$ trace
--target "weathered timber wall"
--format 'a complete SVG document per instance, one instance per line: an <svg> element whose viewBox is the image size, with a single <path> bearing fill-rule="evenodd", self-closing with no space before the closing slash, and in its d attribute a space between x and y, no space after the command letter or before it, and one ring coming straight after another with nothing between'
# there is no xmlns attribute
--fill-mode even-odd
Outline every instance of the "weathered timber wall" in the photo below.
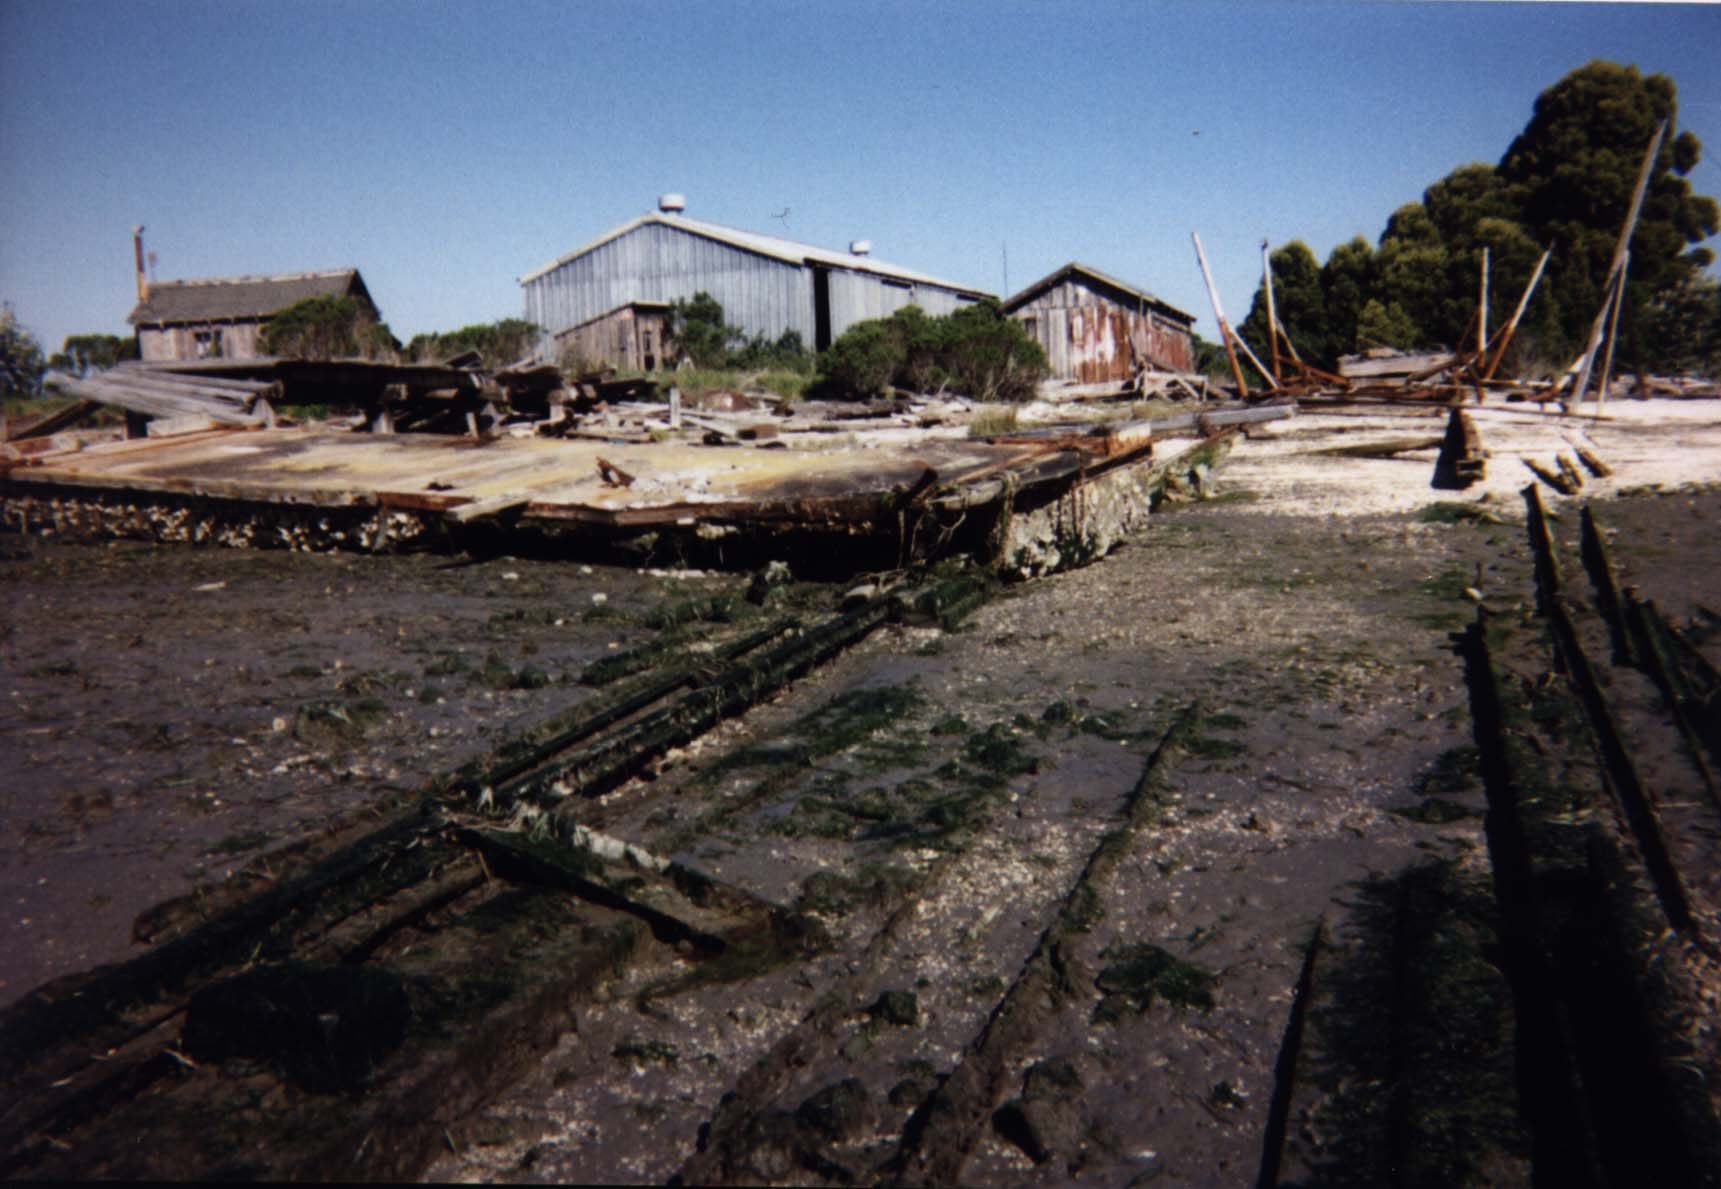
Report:
<svg viewBox="0 0 1721 1189"><path fill-rule="evenodd" d="M1194 371L1193 339L1188 327L1151 309L1126 306L1071 279L1053 287L1011 312L1045 351L1052 376L1087 383L1127 379L1143 367L1182 372Z"/></svg>
<svg viewBox="0 0 1721 1189"><path fill-rule="evenodd" d="M257 357L260 353L258 345L261 323L254 321L240 322L158 326L140 326L137 332L141 359L145 361L169 361L216 357L232 359ZM220 345L218 353L208 350L199 351L198 335L205 333L216 335Z"/></svg>
<svg viewBox="0 0 1721 1189"><path fill-rule="evenodd" d="M571 350L577 358L593 364L608 364L622 369L651 370L667 366L664 346L669 328L669 311L658 309L642 309L630 305L599 318L555 334L556 354L558 360Z"/></svg>

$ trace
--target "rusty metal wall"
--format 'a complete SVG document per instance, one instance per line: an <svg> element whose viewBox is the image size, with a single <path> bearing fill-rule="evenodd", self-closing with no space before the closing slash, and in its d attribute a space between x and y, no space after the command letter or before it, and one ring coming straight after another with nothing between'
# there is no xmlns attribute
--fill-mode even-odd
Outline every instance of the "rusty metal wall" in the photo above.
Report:
<svg viewBox="0 0 1721 1189"><path fill-rule="evenodd" d="M1140 366L1185 372L1194 370L1193 340L1187 328L1150 310L1136 310L1115 303L1074 282L1066 281L1013 311L1011 316L1022 322L1046 353L1051 376L1086 383L1129 379Z"/></svg>

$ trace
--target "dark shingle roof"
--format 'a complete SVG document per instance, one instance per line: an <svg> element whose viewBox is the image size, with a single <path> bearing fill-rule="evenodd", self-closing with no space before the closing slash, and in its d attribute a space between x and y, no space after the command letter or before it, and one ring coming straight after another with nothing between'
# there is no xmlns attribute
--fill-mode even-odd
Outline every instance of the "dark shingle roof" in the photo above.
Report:
<svg viewBox="0 0 1721 1189"><path fill-rule="evenodd" d="M351 295L371 299L356 267L295 274L171 281L150 284L148 300L139 303L126 320L132 324L194 323L218 320L264 318L309 297Z"/></svg>

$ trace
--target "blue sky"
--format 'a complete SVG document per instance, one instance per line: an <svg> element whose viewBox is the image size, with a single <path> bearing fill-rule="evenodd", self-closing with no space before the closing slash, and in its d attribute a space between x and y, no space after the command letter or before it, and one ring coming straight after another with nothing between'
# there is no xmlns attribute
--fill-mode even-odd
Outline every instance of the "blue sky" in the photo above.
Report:
<svg viewBox="0 0 1721 1189"><path fill-rule="evenodd" d="M1189 238L1200 231L1229 317L1241 320L1259 277L1259 242L1303 238L1319 256L1357 233L1374 241L1389 214L1460 163L1498 160L1543 88L1598 56L1669 74L1679 86L1682 122L1721 155L1721 5L1032 2L455 3L426 0L128 0L0 0L0 296L50 350L71 332L122 332L134 298L129 228L142 222L160 280L357 266L398 336L521 314L519 276L646 210L664 190L685 192L692 216L834 248L867 237L877 257L994 292L1018 288L1074 258L1152 291L1214 325ZM1721 195L1721 164L1706 158L1690 175L1700 192Z"/></svg>

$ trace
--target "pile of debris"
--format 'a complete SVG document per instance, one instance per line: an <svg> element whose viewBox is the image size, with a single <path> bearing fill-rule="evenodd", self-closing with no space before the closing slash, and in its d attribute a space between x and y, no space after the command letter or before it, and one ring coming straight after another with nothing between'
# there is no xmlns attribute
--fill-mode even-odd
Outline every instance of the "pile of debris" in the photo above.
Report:
<svg viewBox="0 0 1721 1189"><path fill-rule="evenodd" d="M81 377L53 372L44 386L76 398L76 403L8 436L12 440L44 437L79 423L105 404L125 410L129 436L143 436L152 421L160 427L155 432L182 432L216 426L267 427L275 425L275 405L281 402L283 386L277 381L189 376L152 369L140 364L124 364Z"/></svg>

